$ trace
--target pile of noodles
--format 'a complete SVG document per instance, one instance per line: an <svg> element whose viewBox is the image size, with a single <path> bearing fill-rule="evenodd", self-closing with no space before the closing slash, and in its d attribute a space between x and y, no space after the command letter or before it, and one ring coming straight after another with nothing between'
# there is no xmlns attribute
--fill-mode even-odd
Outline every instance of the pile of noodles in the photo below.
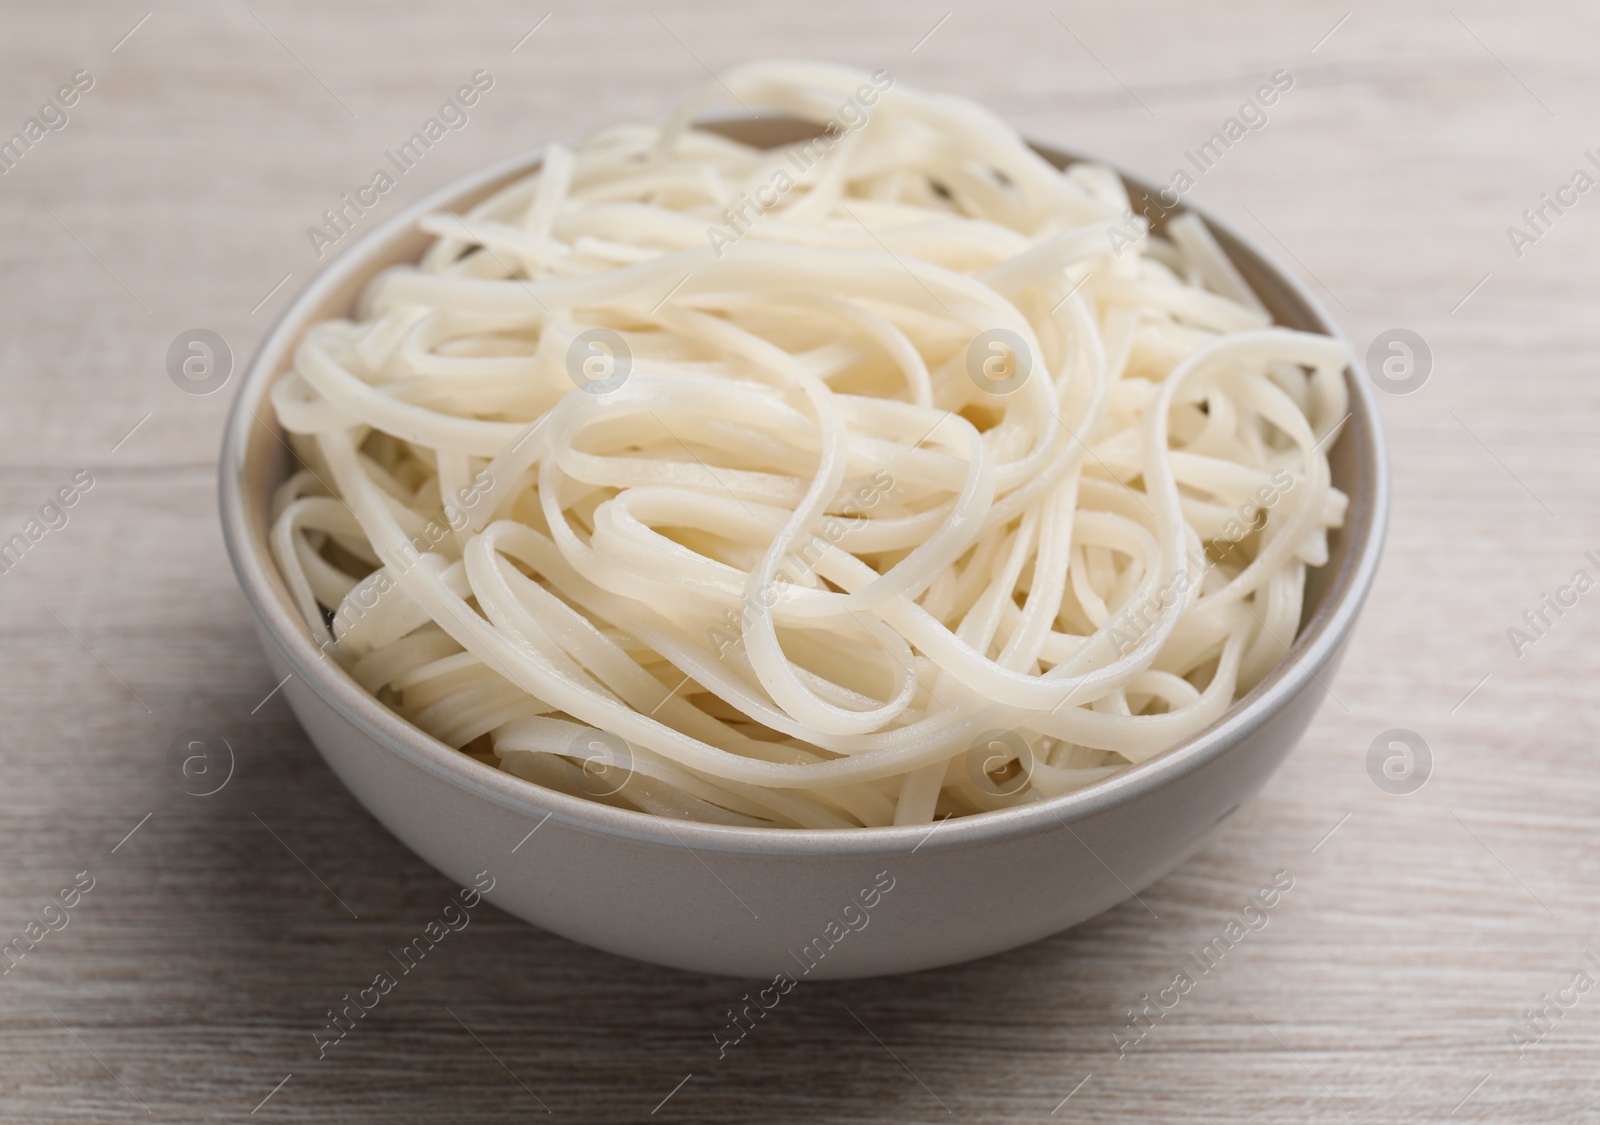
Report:
<svg viewBox="0 0 1600 1125"><path fill-rule="evenodd" d="M1201 222L1176 218L1153 238L1112 171L1083 162L1059 172L980 106L832 65L766 62L731 70L662 126L622 124L546 152L540 170L466 212L425 218L434 242L419 264L387 271L369 284L355 317L314 326L272 394L277 417L304 465L275 496L272 550L309 630L362 686L432 736L528 781L627 808L721 824L825 828L920 823L1058 796L1160 753L1204 729L1284 658L1300 623L1306 568L1323 564L1346 500L1331 484L1325 449L1347 415L1343 343L1276 327ZM749 110L816 122L819 138L763 151L693 126L694 118L725 93Z"/></svg>

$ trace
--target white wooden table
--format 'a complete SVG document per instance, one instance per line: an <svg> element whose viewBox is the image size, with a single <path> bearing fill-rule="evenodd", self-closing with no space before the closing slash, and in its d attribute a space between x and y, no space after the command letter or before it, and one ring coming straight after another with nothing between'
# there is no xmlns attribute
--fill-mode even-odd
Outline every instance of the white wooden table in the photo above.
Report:
<svg viewBox="0 0 1600 1125"><path fill-rule="evenodd" d="M1580 4L1305 6L1262 3L1101 5L711 5L308 4L23 5L0 4L0 141L82 70L95 81L0 181L0 542L84 472L93 481L0 579L0 938L43 935L0 983L0 1119L7 1121L525 1121L531 1113L582 1121L1238 1120L1600 1120L1600 994L1577 995L1519 1054L1512 1032L1583 970L1600 981L1597 881L1600 592L1586 595L1518 656L1506 632L1600 551L1599 193L1585 194L1516 257L1506 229L1566 182L1597 145L1596 12ZM1425 386L1384 400L1395 467L1394 516L1385 568L1330 701L1282 773L1198 855L1140 897L1069 933L981 963L899 979L808 986L724 1061L712 1045L735 985L623 962L485 910L327 1059L312 1041L332 1007L436 912L453 889L376 825L337 784L277 698L222 551L213 504L215 455L229 391L196 397L168 379L165 352L180 331L212 329L241 357L318 265L304 232L479 67L496 78L470 119L405 176L380 213L505 153L621 117L656 116L720 67L761 55L832 57L980 98L1031 134L1163 179L1273 71L1288 69L1295 86L1190 195L1251 232L1319 288L1360 346L1392 327L1420 332L1434 355ZM1295 878L1265 929L1246 940L1120 1058L1112 1035L1281 868ZM179 791L167 773L172 742L196 727L224 734L238 756L229 784L207 798ZM1415 794L1387 794L1368 776L1367 746L1392 727L1416 731L1432 749L1432 775ZM94 886L63 913L41 910L82 871Z"/></svg>

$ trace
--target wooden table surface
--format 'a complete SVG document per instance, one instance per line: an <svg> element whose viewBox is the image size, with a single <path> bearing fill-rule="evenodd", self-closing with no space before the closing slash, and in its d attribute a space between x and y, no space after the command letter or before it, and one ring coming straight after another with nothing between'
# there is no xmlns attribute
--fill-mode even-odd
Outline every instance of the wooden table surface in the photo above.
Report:
<svg viewBox="0 0 1600 1125"><path fill-rule="evenodd" d="M1586 593L1519 652L1507 632L1582 570L1600 579L1599 194L1565 191L1600 140L1600 11L1578 3L1336 4L926 5L667 3L330 5L301 1L0 4L0 140L83 70L94 84L0 181L0 541L24 529L60 489L78 488L72 507L0 580L0 939L44 935L0 981L0 1119L7 1121L523 1121L534 1115L589 1121L1600 1120L1600 911L1600 777L1595 768L1600 593ZM1237 222L1316 286L1361 348L1394 327L1421 334L1433 358L1424 387L1383 401L1394 465L1394 510L1385 565L1354 642L1313 727L1282 772L1197 855L1141 895L1073 931L978 963L903 978L808 986L726 1060L713 1049L735 982L657 969L578 947L488 908L332 1057L320 1061L312 1038L341 994L431 917L453 888L376 824L337 783L277 697L221 546L213 492L220 424L232 389L198 397L168 379L166 349L186 329L213 329L242 358L318 265L304 232L479 67L495 77L467 126L437 146L382 204L383 213L505 153L618 118L654 117L728 64L765 55L834 58L981 99L1031 134L1164 180L1274 70L1295 78L1270 118L1204 176L1190 197ZM1295 885L1256 933L1120 1057L1113 1035L1281 868ZM195 728L221 733L236 751L236 773L211 797L180 792L168 772L174 739ZM1416 793L1389 793L1368 774L1368 746L1395 727L1415 732L1431 750L1431 774ZM1560 188L1571 202L1516 253L1506 229Z"/></svg>

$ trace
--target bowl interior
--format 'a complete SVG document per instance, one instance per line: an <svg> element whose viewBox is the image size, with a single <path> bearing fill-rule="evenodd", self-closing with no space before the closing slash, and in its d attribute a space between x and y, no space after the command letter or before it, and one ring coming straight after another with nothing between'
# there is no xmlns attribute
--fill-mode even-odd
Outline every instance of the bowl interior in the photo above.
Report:
<svg viewBox="0 0 1600 1125"><path fill-rule="evenodd" d="M224 523L240 580L263 622L292 648L316 649L271 558L268 541L271 495L294 469L294 459L271 412L266 393L288 366L301 336L318 321L350 315L367 283L386 267L416 262L433 238L414 229L419 215L443 209L465 210L538 167L538 151L521 154L426 198L381 224L340 255L284 313L246 373L236 401L222 460ZM1370 585L1384 528L1384 453L1374 399L1356 356L1348 375L1351 415L1328 451L1332 480L1351 499L1344 527L1329 534L1329 563L1308 572L1301 627L1286 659L1210 728L1178 746L1080 790L1041 803L1060 813L1071 806L1087 809L1172 766L1177 759L1222 751L1230 739L1219 738L1219 727L1265 716L1333 651ZM1316 298L1248 239L1202 212L1197 212L1280 326L1338 337L1341 333ZM789 118L744 119L707 122L705 127L761 148L787 144L817 135L817 126ZM379 728L401 720L330 662L321 662L329 671L342 709ZM1196 209L1159 206L1153 186L1122 172L1130 196L1159 232L1170 218ZM462 775L494 770L404 724L416 736L458 760ZM1086 159L1035 143L1035 151L1059 168ZM712 827L716 833L795 835L809 830ZM1017 808L959 818L968 822L1012 818ZM627 810L603 809L604 817L655 818ZM540 789L544 801L589 803ZM832 834L898 832L898 829L830 830ZM513 784L535 788L534 783L512 778Z"/></svg>

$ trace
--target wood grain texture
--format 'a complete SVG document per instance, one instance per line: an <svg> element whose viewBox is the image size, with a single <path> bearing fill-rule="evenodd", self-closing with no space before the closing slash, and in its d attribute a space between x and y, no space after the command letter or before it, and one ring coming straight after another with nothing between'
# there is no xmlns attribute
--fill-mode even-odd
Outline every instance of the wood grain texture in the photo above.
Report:
<svg viewBox="0 0 1600 1125"><path fill-rule="evenodd" d="M1600 992L1583 997L1521 1055L1509 1036L1524 1014L1600 956L1600 774L1594 769L1600 593L1590 594L1519 658L1505 631L1600 548L1599 193L1587 195L1518 259L1504 231L1597 147L1599 11L1578 3L1387 4L1353 11L1335 4L945 5L597 3L550 8L477 3L161 5L32 5L0 3L0 138L80 68L96 77L71 119L0 180L0 539L82 469L95 487L0 583L0 938L21 933L49 896L87 870L95 887L0 983L0 1121L529 1121L791 1121L1600 1121ZM323 1060L312 1042L330 1006L371 979L454 891L371 820L336 782L276 697L220 545L212 473L228 393L196 398L169 382L163 356L177 332L206 326L245 353L317 266L303 230L479 66L497 78L471 119L407 176L381 213L508 152L620 117L655 116L722 66L764 55L833 57L981 99L1031 134L1162 179L1274 69L1297 79L1270 119L1203 178L1192 196L1257 237L1317 287L1360 346L1394 326L1424 334L1436 368L1420 392L1383 401L1396 473L1387 563L1320 718L1281 773L1194 858L1139 897L1073 931L980 963L905 978L801 987L724 1059L711 1038L741 986L627 962L565 942L486 908ZM1210 971L1121 1058L1112 1037L1281 868L1296 879L1268 924ZM237 773L214 797L189 797L168 779L169 745L191 727L221 732L237 751ZM1433 749L1433 776L1412 796L1387 795L1367 775L1368 744L1396 726L1418 731Z"/></svg>

